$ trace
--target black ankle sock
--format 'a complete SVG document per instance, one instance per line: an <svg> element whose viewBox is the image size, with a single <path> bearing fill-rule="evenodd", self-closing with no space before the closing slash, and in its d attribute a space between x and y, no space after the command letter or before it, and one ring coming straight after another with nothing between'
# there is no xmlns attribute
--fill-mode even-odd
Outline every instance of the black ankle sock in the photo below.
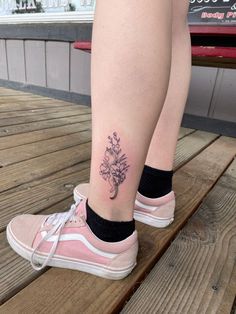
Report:
<svg viewBox="0 0 236 314"><path fill-rule="evenodd" d="M116 242L121 241L125 239L133 233L135 229L135 222L134 220L130 221L123 221L119 222L115 221L110 221L105 219L101 217L96 213L93 210L88 204L88 201L86 201L87 219L87 223L94 234L100 239L107 242Z"/></svg>
<svg viewBox="0 0 236 314"><path fill-rule="evenodd" d="M170 192L171 192L172 188L172 181L173 171L168 171L156 169L145 165L143 171L140 182L138 190L141 194L147 197L152 198L157 198L165 195Z"/></svg>

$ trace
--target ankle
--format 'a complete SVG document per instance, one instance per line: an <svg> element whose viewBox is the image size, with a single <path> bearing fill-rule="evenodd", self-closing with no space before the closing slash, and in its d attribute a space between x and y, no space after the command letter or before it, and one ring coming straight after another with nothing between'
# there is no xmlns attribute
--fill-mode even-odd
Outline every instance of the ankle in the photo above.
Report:
<svg viewBox="0 0 236 314"><path fill-rule="evenodd" d="M110 221L131 221L133 218L133 214L134 204L125 204L112 201L110 202L101 202L98 200L93 200L95 199L89 197L88 204L94 211L97 214L101 217Z"/></svg>
<svg viewBox="0 0 236 314"><path fill-rule="evenodd" d="M135 230L135 222L133 218L131 221L113 221L105 219L99 215L93 210L88 203L88 199L86 202L87 222L87 223L94 234L100 239L107 242L116 242L121 241L125 239L131 235Z"/></svg>
<svg viewBox="0 0 236 314"><path fill-rule="evenodd" d="M171 192L172 190L172 184L173 170L164 170L153 168L149 166L145 165L143 171L140 181L138 191L143 195L150 198L156 198L161 197Z"/></svg>

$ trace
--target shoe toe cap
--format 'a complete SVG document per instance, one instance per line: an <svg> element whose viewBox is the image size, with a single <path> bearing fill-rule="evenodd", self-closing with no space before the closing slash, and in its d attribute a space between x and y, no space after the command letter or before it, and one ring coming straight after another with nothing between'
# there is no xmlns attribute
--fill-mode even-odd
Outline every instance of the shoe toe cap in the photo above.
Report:
<svg viewBox="0 0 236 314"><path fill-rule="evenodd" d="M12 219L8 225L8 232L9 232L11 236L13 236L16 241L19 242L25 246L32 248L33 242L37 234L38 233L45 218L45 216L41 215L35 215L25 214L23 215L19 215Z"/></svg>

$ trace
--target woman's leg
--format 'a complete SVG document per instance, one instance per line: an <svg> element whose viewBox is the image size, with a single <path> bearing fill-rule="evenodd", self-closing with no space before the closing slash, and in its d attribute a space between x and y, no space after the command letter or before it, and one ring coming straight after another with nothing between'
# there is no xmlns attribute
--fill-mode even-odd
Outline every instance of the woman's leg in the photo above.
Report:
<svg viewBox="0 0 236 314"><path fill-rule="evenodd" d="M189 2L188 0L172 0L172 46L172 57L170 79L169 85L165 102L150 145L146 161L146 165L155 168L163 170L172 170L174 157L178 135L180 125L188 93L191 74L191 45L187 17Z"/></svg>
<svg viewBox="0 0 236 314"><path fill-rule="evenodd" d="M134 201L138 185L152 135L156 125L166 94L169 79L171 55L171 14L172 4L171 0L128 0L98 0L97 4L93 31L92 48L91 84L92 88L92 144L91 183L88 200L82 197L73 204L68 212L58 213L51 215L20 215L16 217L7 225L7 237L10 244L17 253L29 260L34 269L39 270L47 265L70 268L83 271L110 279L121 279L128 275L135 266L138 248L137 233L134 226L133 213Z"/></svg>
<svg viewBox="0 0 236 314"><path fill-rule="evenodd" d="M127 1L121 0L97 0L92 40L91 84L92 106L92 156L88 205L100 216L108 220L123 221L133 220L133 213L134 201L146 156L152 135L165 99L169 80L171 56L171 32L172 4L171 0L131 0Z"/></svg>

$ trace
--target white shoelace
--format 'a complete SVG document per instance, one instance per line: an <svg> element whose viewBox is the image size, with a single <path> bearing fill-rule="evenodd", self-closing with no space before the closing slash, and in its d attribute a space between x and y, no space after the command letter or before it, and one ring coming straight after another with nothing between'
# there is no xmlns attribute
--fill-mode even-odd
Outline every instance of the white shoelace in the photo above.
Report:
<svg viewBox="0 0 236 314"><path fill-rule="evenodd" d="M30 261L32 266L35 270L40 270L44 268L48 263L51 259L55 252L60 238L61 232L61 231L65 225L68 221L76 221L75 215L76 209L79 204L82 200L83 199L79 199L73 204L71 206L69 211L60 213L56 213L49 216L48 217L45 222L47 224L51 224L54 226L41 240L35 248L32 253ZM34 262L34 255L41 244L53 235L57 230L58 232L55 240L45 261L40 265L40 263L36 262Z"/></svg>

